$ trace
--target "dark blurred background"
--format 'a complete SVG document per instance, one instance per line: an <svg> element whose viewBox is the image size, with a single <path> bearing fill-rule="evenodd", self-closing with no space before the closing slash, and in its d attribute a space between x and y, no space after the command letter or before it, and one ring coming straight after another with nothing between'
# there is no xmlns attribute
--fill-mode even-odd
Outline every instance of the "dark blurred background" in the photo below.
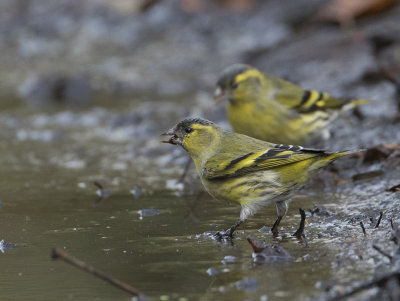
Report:
<svg viewBox="0 0 400 301"><path fill-rule="evenodd" d="M173 96L201 91L212 92L215 80L223 68L232 63L241 62L252 64L267 72L283 77L307 86L329 91L338 95L355 95L359 97L376 97L373 91L364 91L366 77L377 72L382 63L380 54L399 40L399 9L394 0L343 1L305 0L286 2L275 0L262 1L226 0L183 0L179 1L133 0L104 1L100 0L75 1L61 0L3 0L0 4L1 93L7 96L16 96L32 103L47 101L79 103L104 98L114 102L125 96L130 96L129 101L135 101L135 96L142 94L150 95ZM390 94L387 88L384 94L387 98ZM397 63L399 57L392 57ZM381 79L374 78L374 84ZM194 102L189 97L186 102Z"/></svg>

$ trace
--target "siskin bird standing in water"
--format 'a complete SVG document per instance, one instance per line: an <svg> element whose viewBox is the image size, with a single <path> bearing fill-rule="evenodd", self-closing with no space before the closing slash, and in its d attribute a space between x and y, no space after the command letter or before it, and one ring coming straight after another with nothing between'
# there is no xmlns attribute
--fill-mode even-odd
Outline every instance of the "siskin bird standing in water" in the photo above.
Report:
<svg viewBox="0 0 400 301"><path fill-rule="evenodd" d="M337 117L340 112L368 102L366 99L354 100L346 100L332 97L328 93L305 89L292 83L269 74L263 73L249 65L235 64L225 69L217 82L215 101L228 100L227 115L230 123L235 131L262 140L288 144L303 144L320 137L329 138L328 125Z"/></svg>
<svg viewBox="0 0 400 301"><path fill-rule="evenodd" d="M310 177L316 174L318 170L336 159L351 153L347 151L341 152L330 152L323 150L305 148L291 145L275 144L263 141L240 134L226 131L210 121L202 119L190 118L182 121L162 135L172 136L167 140L163 142L181 146L189 153L195 164L197 171L206 190L217 199L241 204L240 220L229 229L217 235L231 238L238 226L264 206L272 203L276 205L278 217L271 230L276 235L278 231L278 226L288 209L288 202L293 192L303 186Z"/></svg>

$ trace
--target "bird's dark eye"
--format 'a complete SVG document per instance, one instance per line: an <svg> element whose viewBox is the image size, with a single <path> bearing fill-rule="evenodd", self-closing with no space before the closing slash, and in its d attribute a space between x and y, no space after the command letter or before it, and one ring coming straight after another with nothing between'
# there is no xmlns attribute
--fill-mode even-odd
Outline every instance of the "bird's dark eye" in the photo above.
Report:
<svg viewBox="0 0 400 301"><path fill-rule="evenodd" d="M186 134L187 133L190 133L194 130L192 128L188 127L186 128L185 129Z"/></svg>
<svg viewBox="0 0 400 301"><path fill-rule="evenodd" d="M238 87L238 83L232 83L232 84L231 88L234 89L236 89Z"/></svg>

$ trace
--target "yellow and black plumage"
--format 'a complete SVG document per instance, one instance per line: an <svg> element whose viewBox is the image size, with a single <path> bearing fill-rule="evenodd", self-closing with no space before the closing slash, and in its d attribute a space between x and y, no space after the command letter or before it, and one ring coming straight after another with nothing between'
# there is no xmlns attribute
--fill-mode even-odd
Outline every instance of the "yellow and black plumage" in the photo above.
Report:
<svg viewBox="0 0 400 301"><path fill-rule="evenodd" d="M356 100L348 100L331 97L328 93L313 90L306 90L299 86L269 74L263 73L249 65L235 64L225 69L218 80L215 95L215 100L228 100L227 111L228 119L235 131L262 140L288 144L301 144L322 136L329 137L328 125L337 117L339 112L370 101L364 99Z"/></svg>
<svg viewBox="0 0 400 301"><path fill-rule="evenodd" d="M240 220L223 234L231 237L237 227L262 207L275 202L277 208L278 218L271 230L276 233L281 219L286 214L288 207L288 201L295 190L303 186L309 178L315 174L320 169L334 160L351 153L347 151L341 152L330 152L323 150L305 148L291 145L275 144L253 138L240 134L226 131L210 121L202 119L184 119L164 134L172 136L165 142L182 146L189 154L194 161L197 171L206 190L217 199L241 204Z"/></svg>

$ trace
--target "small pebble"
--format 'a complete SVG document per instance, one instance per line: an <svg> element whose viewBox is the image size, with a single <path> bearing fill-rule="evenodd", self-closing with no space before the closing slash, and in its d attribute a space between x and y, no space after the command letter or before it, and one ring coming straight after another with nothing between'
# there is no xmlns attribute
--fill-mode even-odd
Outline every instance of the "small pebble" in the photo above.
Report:
<svg viewBox="0 0 400 301"><path fill-rule="evenodd" d="M218 273L217 269L210 267L212 268L208 268L206 272L209 276L213 276L218 274Z"/></svg>
<svg viewBox="0 0 400 301"><path fill-rule="evenodd" d="M256 292L258 290L258 286L257 279L255 278L245 278L241 280L236 282L235 284L238 289L242 291Z"/></svg>
<svg viewBox="0 0 400 301"><path fill-rule="evenodd" d="M166 189L170 190L183 191L184 189L184 184L179 182L178 179L170 179L166 181Z"/></svg>
<svg viewBox="0 0 400 301"><path fill-rule="evenodd" d="M144 217L160 215L161 211L158 209L140 209L142 210L138 210L137 213L141 216L139 217Z"/></svg>
<svg viewBox="0 0 400 301"><path fill-rule="evenodd" d="M237 261L237 258L234 256L227 255L227 257L226 255L222 261L221 261L223 264L232 263Z"/></svg>
<svg viewBox="0 0 400 301"><path fill-rule="evenodd" d="M142 194L142 189L137 187L135 187L131 190L130 189L130 193L135 197L133 198L139 198Z"/></svg>
<svg viewBox="0 0 400 301"><path fill-rule="evenodd" d="M78 187L83 189L87 187L86 183L82 182L81 182L77 184Z"/></svg>

